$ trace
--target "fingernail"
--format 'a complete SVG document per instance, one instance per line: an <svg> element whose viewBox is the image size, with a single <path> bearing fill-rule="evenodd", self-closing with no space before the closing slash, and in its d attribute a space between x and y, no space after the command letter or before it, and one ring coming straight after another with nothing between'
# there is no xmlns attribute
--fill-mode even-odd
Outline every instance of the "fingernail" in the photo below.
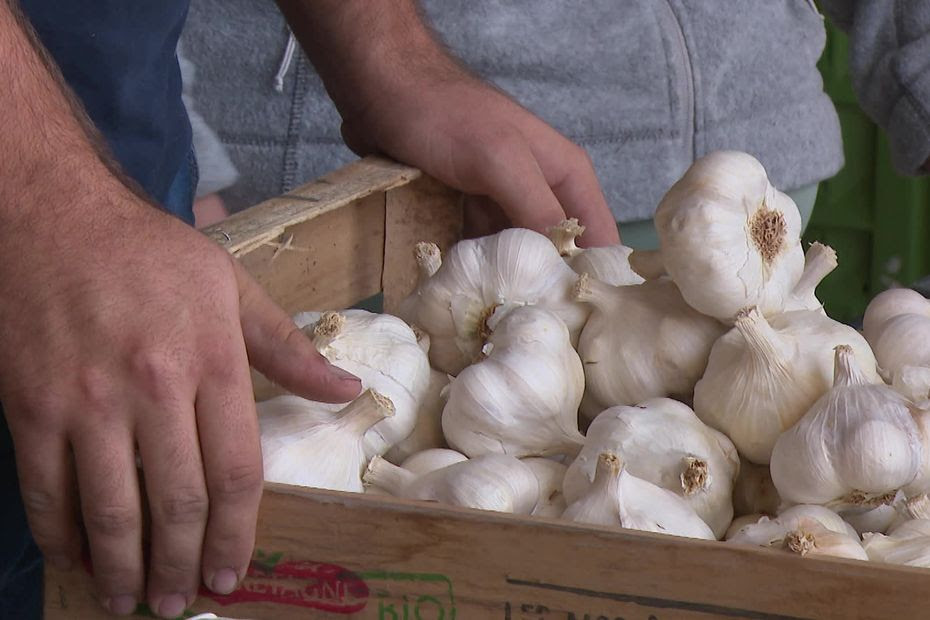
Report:
<svg viewBox="0 0 930 620"><path fill-rule="evenodd" d="M330 372L341 380L344 381L351 381L360 382L359 377L332 364L327 360Z"/></svg>
<svg viewBox="0 0 930 620"><path fill-rule="evenodd" d="M56 570L64 572L70 571L73 565L72 560L68 556L60 555L48 557L49 562Z"/></svg>
<svg viewBox="0 0 930 620"><path fill-rule="evenodd" d="M238 577L235 571L228 568L217 570L213 575L212 578L208 579L207 583L209 587L213 592L224 595L232 593L236 588L238 584Z"/></svg>
<svg viewBox="0 0 930 620"><path fill-rule="evenodd" d="M105 602L105 606L112 614L119 615L128 615L134 612L137 605L135 597L131 595L121 595L110 598Z"/></svg>
<svg viewBox="0 0 930 620"><path fill-rule="evenodd" d="M175 593L163 597L156 607L158 614L163 617L170 618L175 618L181 615L185 610L187 598L181 594Z"/></svg>

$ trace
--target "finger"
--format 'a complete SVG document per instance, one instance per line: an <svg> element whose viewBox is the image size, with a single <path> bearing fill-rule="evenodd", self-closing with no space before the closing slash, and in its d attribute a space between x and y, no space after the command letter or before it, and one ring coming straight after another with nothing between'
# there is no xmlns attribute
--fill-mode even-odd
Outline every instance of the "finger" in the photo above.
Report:
<svg viewBox="0 0 930 620"><path fill-rule="evenodd" d="M493 234L512 226L500 206L483 196L469 196L465 198L463 209L463 238L474 238Z"/></svg>
<svg viewBox="0 0 930 620"><path fill-rule="evenodd" d="M173 618L182 614L195 598L201 576L201 551L208 512L208 500L193 405L194 398L192 393L186 402L165 403L161 411L150 411L140 421L137 433L151 520L151 533L147 596L150 607L161 616Z"/></svg>
<svg viewBox="0 0 930 620"><path fill-rule="evenodd" d="M563 178L552 185L553 190L569 217L576 217L585 227L585 231L579 239L580 245L588 247L620 244L620 238L616 222L607 204L589 159L585 154Z"/></svg>
<svg viewBox="0 0 930 620"><path fill-rule="evenodd" d="M616 223L603 194L592 163L586 151L549 128L544 128L549 137L542 142L542 148L534 148L533 153L538 160L545 176L552 189L568 216L577 218L586 229L584 234L579 239L579 243L584 246L598 246L618 244L620 240Z"/></svg>
<svg viewBox="0 0 930 620"><path fill-rule="evenodd" d="M16 437L16 458L22 496L30 528L34 539L48 562L58 570L68 570L80 560L81 540L76 511L75 477L70 449L67 438L62 434L43 428L36 431L20 430Z"/></svg>
<svg viewBox="0 0 930 620"><path fill-rule="evenodd" d="M279 384L292 393L322 402L347 402L355 398L361 391L361 382L357 377L332 365L317 352L310 339L299 330L292 320L265 292L257 282L247 274L242 266L235 262L240 294L240 316L242 332L248 353L248 361L269 379Z"/></svg>
<svg viewBox="0 0 930 620"><path fill-rule="evenodd" d="M103 603L113 614L131 614L143 592L142 524L138 483L136 472L133 435L130 429L117 423L112 418L77 431L72 441L84 523L88 539L95 581Z"/></svg>
<svg viewBox="0 0 930 620"><path fill-rule="evenodd" d="M263 479L258 423L252 396L245 349L240 340L239 347L228 346L225 358L217 359L212 367L206 369L196 399L197 423L209 497L209 517L203 545L203 581L210 589L221 594L231 593L245 574L253 549L258 508L261 496Z"/></svg>
<svg viewBox="0 0 930 620"><path fill-rule="evenodd" d="M565 213L551 189L540 167L521 134L515 132L498 137L488 144L485 151L477 151L472 154L474 177L481 180L482 193L497 202L514 226L528 228L544 234L549 227L556 225L565 218Z"/></svg>

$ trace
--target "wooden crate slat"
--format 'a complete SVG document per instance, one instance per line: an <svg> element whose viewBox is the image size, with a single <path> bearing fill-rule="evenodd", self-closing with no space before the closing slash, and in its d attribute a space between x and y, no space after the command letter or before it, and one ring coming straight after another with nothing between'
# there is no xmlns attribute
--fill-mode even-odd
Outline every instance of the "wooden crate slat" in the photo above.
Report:
<svg viewBox="0 0 930 620"><path fill-rule="evenodd" d="M236 256L245 254L269 242L273 242L290 227L341 207L357 199L401 185L417 178L422 174L419 170L377 157L369 157L350 164L318 180L302 186L283 196L272 199L233 215L222 222L208 228L203 232L210 238Z"/></svg>

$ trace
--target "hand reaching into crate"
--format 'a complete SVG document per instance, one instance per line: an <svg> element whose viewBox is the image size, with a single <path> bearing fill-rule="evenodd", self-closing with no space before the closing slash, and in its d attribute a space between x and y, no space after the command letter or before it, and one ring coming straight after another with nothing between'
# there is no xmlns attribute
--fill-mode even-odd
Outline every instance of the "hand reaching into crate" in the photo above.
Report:
<svg viewBox="0 0 930 620"><path fill-rule="evenodd" d="M309 55L343 117L343 135L349 147L359 154L379 152L418 167L447 184L471 195L486 197L501 207L510 224L543 232L568 217L576 217L587 226L581 242L586 245L605 245L619 243L617 230L586 152L502 93L468 72L438 45L419 18L414 1L361 0L277 0Z"/></svg>

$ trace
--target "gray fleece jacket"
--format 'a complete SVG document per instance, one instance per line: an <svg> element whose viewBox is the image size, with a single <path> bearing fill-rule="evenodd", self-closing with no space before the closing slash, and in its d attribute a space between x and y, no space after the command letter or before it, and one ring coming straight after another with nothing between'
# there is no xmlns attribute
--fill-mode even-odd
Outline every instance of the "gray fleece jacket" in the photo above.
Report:
<svg viewBox="0 0 930 620"><path fill-rule="evenodd" d="M422 0L425 15L454 54L589 151L612 210L620 222L650 218L661 196L697 157L716 149L740 149L759 157L778 188L793 190L832 176L843 164L839 123L815 65L826 41L822 18L810 0L586 0L578 3L554 0ZM199 71L195 94L199 109L227 145L242 179L224 195L233 208L242 208L329 171L353 157L340 141L340 119L302 53L282 67L288 36L286 25L270 0L193 0L184 45ZM896 162L907 173L930 151L930 127L920 121L930 103L930 75L921 75L919 57L926 58L930 37L919 38L920 26L930 20L930 2L914 0L824 2L853 36L852 68L864 107L891 133ZM274 91L274 76L284 73L283 92ZM923 18L912 30L910 14Z"/></svg>

